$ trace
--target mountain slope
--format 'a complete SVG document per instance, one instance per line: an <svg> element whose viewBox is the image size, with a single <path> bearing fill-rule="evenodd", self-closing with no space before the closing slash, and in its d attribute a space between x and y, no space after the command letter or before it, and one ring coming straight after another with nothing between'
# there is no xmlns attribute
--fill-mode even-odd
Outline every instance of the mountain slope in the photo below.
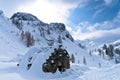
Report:
<svg viewBox="0 0 120 80"><path fill-rule="evenodd" d="M19 35L17 34L19 31L12 23L8 18L4 16L3 11L2 14L0 16L0 57L7 57L12 58L16 56L18 54L24 54L26 52L27 48L23 45L22 45L20 40L19 40L17 36Z"/></svg>

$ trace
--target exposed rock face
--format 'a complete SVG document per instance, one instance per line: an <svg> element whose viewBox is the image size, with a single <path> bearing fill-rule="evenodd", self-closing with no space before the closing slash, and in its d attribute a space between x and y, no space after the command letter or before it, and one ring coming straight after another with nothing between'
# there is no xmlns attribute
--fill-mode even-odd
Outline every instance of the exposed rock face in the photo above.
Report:
<svg viewBox="0 0 120 80"><path fill-rule="evenodd" d="M14 14L11 18L11 19L15 19L28 21L35 21L39 19L35 16L31 14L27 13L18 12Z"/></svg>
<svg viewBox="0 0 120 80"><path fill-rule="evenodd" d="M49 58L49 60L48 58L44 64L43 62L42 69L43 71L49 73L47 72L55 73L57 70L58 69L61 73L65 71L65 70L70 68L70 58L68 52L66 50L59 47L59 48L54 50L54 51Z"/></svg>

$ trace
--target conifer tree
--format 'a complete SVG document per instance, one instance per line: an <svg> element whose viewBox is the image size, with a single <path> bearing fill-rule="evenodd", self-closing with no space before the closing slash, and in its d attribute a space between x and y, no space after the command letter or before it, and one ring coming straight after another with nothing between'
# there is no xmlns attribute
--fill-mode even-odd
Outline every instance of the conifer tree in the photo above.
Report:
<svg viewBox="0 0 120 80"><path fill-rule="evenodd" d="M62 44L62 39L60 35L58 37L58 43Z"/></svg>
<svg viewBox="0 0 120 80"><path fill-rule="evenodd" d="M22 29L21 35L21 39L24 40L25 36L24 31Z"/></svg>
<svg viewBox="0 0 120 80"><path fill-rule="evenodd" d="M33 35L31 35L31 34L28 30L26 33L25 31L25 36L26 46L29 47L34 45L35 41Z"/></svg>
<svg viewBox="0 0 120 80"><path fill-rule="evenodd" d="M74 63L75 63L75 58L73 54L71 56L71 62Z"/></svg>
<svg viewBox="0 0 120 80"><path fill-rule="evenodd" d="M86 65L87 64L85 56L83 58L83 64Z"/></svg>

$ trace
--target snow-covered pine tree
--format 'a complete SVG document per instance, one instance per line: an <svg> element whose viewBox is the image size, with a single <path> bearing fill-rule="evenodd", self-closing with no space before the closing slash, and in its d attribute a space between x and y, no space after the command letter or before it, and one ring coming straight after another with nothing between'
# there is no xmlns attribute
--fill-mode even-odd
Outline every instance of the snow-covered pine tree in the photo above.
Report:
<svg viewBox="0 0 120 80"><path fill-rule="evenodd" d="M83 64L86 65L87 64L85 56L83 58Z"/></svg>
<svg viewBox="0 0 120 80"><path fill-rule="evenodd" d="M62 44L62 39L60 35L58 37L58 43Z"/></svg>
<svg viewBox="0 0 120 80"><path fill-rule="evenodd" d="M24 40L25 36L25 34L23 30L22 29L21 35L21 39Z"/></svg>
<svg viewBox="0 0 120 80"><path fill-rule="evenodd" d="M33 46L35 42L34 38L28 30L26 33L25 31L25 35L26 39L25 37L26 41L26 46L28 47Z"/></svg>
<svg viewBox="0 0 120 80"><path fill-rule="evenodd" d="M71 62L74 63L75 63L75 58L73 54L71 56Z"/></svg>

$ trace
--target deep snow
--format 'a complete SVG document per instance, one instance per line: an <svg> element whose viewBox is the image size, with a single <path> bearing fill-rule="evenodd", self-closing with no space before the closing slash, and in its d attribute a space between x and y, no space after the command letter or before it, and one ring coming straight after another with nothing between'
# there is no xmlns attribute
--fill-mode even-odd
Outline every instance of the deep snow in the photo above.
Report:
<svg viewBox="0 0 120 80"><path fill-rule="evenodd" d="M17 62L0 62L0 79L3 80L62 80L60 79L65 80L120 80L119 73L120 75L120 67L119 63L118 65L115 65L111 67L102 69L94 68L89 68L83 65L76 64L72 64L71 69L66 72L67 73L59 74L44 74L42 78L40 75L42 74L35 75L31 75L31 73L22 71L17 68L16 63Z"/></svg>

